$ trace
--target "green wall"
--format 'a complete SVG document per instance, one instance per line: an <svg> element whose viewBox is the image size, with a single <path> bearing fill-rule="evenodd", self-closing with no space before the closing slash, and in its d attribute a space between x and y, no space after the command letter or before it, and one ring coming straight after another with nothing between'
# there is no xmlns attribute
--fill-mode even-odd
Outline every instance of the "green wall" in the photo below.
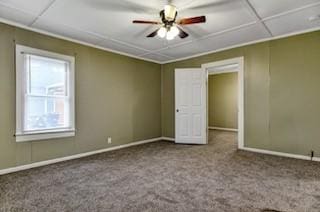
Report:
<svg viewBox="0 0 320 212"><path fill-rule="evenodd" d="M109 147L161 136L161 65L127 57L58 39L6 25L0 23L0 146L0 169L76 154ZM14 138L15 128L15 62L14 57L15 45L14 40L19 44L69 55L76 55L76 137L21 143L16 143ZM112 136L112 144L107 144L106 140L107 136Z"/></svg>
<svg viewBox="0 0 320 212"><path fill-rule="evenodd" d="M244 145L248 147L305 155L309 155L310 151L314 149L316 156L320 157L320 100L319 96L320 84L320 31L310 33L262 43L237 48L181 61L167 64L162 67L162 136L174 137L174 68L182 68L199 67L205 63L237 57L244 56L245 64L244 101L245 107L244 112L245 132Z"/></svg>
<svg viewBox="0 0 320 212"><path fill-rule="evenodd" d="M238 127L238 100L237 102L238 94L238 74L235 72L231 73L226 73L213 75L209 75L208 88L208 119L210 127L215 127L237 129Z"/></svg>
<svg viewBox="0 0 320 212"><path fill-rule="evenodd" d="M314 150L316 156L320 157L320 100L318 93L320 89L320 31L233 49L172 63L161 65L127 57L21 29L0 23L0 169L76 154L161 136L174 137L174 68L182 68L199 67L205 63L242 56L245 58L245 146L255 148L305 155L309 154L310 150ZM15 128L15 65L14 54L15 46L14 39L16 43L59 53L76 56L76 137L21 143L16 143L14 138ZM112 144L107 144L106 139L109 135L113 138Z"/></svg>

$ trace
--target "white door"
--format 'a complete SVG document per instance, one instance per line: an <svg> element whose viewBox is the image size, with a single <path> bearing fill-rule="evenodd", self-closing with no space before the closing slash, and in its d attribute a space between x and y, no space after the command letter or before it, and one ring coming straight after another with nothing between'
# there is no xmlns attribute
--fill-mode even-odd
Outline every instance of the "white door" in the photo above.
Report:
<svg viewBox="0 0 320 212"><path fill-rule="evenodd" d="M176 69L175 72L175 143L194 144L207 144L207 134L206 97L206 74L205 69L193 69Z"/></svg>

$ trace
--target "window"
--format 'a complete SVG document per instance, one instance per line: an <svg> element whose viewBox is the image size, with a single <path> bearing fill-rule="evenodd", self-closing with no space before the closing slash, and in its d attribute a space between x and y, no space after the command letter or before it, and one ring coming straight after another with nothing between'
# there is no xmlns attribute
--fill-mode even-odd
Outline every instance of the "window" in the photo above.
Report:
<svg viewBox="0 0 320 212"><path fill-rule="evenodd" d="M53 138L75 136L74 109L74 57L54 53L19 45L16 48L16 141L18 142Z"/></svg>

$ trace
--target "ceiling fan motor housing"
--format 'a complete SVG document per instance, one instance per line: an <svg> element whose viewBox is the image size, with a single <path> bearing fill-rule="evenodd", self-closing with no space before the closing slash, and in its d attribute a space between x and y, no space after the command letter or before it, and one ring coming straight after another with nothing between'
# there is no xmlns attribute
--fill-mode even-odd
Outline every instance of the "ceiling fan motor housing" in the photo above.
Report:
<svg viewBox="0 0 320 212"><path fill-rule="evenodd" d="M173 20L167 20L165 16L165 11L163 10L160 11L160 16L163 23L164 23L165 27L169 27L173 25L173 23L175 23L178 12L176 10L175 15Z"/></svg>

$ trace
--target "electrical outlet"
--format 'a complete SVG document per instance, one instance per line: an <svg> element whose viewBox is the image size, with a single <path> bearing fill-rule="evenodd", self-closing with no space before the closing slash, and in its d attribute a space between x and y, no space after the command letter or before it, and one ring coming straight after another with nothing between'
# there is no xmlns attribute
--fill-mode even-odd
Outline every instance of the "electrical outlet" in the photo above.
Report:
<svg viewBox="0 0 320 212"><path fill-rule="evenodd" d="M108 144L111 144L112 143L112 139L113 138L109 137L107 139Z"/></svg>

